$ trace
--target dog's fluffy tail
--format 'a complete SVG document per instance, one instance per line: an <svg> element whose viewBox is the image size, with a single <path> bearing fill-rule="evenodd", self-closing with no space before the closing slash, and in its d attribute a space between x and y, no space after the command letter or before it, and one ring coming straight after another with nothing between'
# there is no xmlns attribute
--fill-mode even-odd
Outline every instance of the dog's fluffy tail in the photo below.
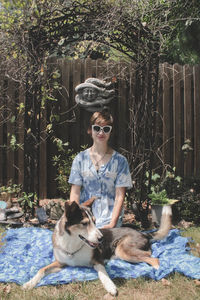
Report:
<svg viewBox="0 0 200 300"><path fill-rule="evenodd" d="M163 206L161 220L159 230L152 235L154 241L155 240L160 240L166 237L168 233L171 228L172 222L172 210L171 206L165 205L167 206Z"/></svg>

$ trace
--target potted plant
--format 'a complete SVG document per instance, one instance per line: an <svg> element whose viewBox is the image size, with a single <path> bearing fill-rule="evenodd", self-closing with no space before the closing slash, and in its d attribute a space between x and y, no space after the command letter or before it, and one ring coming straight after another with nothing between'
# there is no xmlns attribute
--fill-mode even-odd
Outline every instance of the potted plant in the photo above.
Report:
<svg viewBox="0 0 200 300"><path fill-rule="evenodd" d="M165 189L161 190L162 191L156 192L154 189L151 194L148 195L151 200L151 204L152 222L157 224L161 223L160 222L161 217L163 208L165 206L170 206L177 202L179 200L168 198L167 193Z"/></svg>
<svg viewBox="0 0 200 300"><path fill-rule="evenodd" d="M165 175L162 177L158 174L156 173L151 175L151 192L148 196L150 200L152 217L152 222L155 224L159 224L160 222L163 207L167 205L171 205L170 206L179 201L179 200L173 198L174 195L179 186L181 179L179 176L175 176L175 168L174 168L170 171L166 171ZM149 174L147 174L148 178Z"/></svg>
<svg viewBox="0 0 200 300"><path fill-rule="evenodd" d="M1 201L6 203L6 207L9 208L12 206L12 199L13 197L18 195L20 193L21 189L21 185L9 183L8 186L1 186L0 189L0 199Z"/></svg>

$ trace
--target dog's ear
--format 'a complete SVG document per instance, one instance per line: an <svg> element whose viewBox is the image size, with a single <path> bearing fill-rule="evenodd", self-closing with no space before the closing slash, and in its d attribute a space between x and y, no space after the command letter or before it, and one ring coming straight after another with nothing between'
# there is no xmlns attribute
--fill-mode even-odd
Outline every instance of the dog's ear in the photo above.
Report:
<svg viewBox="0 0 200 300"><path fill-rule="evenodd" d="M64 211L66 216L66 212L69 210L70 205L70 201L68 200L67 200L64 205Z"/></svg>
<svg viewBox="0 0 200 300"><path fill-rule="evenodd" d="M66 201L65 204L65 213L66 217L68 216L79 208L79 206L75 201L69 202L71 201Z"/></svg>
<svg viewBox="0 0 200 300"><path fill-rule="evenodd" d="M70 225L72 225L80 222L82 218L82 212L80 207L74 200L73 202L69 203L71 202L66 202L65 205L65 215L67 220L67 224Z"/></svg>

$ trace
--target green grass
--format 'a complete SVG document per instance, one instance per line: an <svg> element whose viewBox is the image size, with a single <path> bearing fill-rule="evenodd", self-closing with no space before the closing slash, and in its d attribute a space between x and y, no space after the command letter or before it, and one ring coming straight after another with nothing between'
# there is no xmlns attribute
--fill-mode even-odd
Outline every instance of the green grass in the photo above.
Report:
<svg viewBox="0 0 200 300"><path fill-rule="evenodd" d="M200 227L190 227L186 230L183 230L181 234L182 236L191 237L196 243L200 243Z"/></svg>
<svg viewBox="0 0 200 300"><path fill-rule="evenodd" d="M156 300L154 299L163 300L189 300L187 299L193 300L200 299L200 287L196 286L195 282L179 274L173 274L169 278L166 286L160 281L156 282L152 280L142 278L126 280L122 279L115 279L114 281L118 288L119 294L115 299L124 300ZM59 286L49 286L36 288L31 291L24 291L18 286L14 284L0 284L0 299L4 300L8 299L23 300L64 300L98 300L102 299L106 293L99 280L95 281L80 283L75 283ZM8 286L8 293L5 291Z"/></svg>
<svg viewBox="0 0 200 300"><path fill-rule="evenodd" d="M178 273L169 276L166 281L154 281L150 279L146 279L142 278L125 280L123 279L115 279L114 281L117 286L119 293L118 297L115 299L124 300L156 300L154 299L163 300L193 300L200 299L200 287L192 280ZM71 284L56 286L48 286L36 288L30 291L25 291L15 284L0 284L0 300L40 300L94 300L104 299L106 293L99 280L95 281L72 283ZM195 243L192 243L194 249L200 242L200 227L192 227L182 232L182 236L192 237ZM197 251L195 254L198 255Z"/></svg>
<svg viewBox="0 0 200 300"><path fill-rule="evenodd" d="M185 229L182 233L182 236L189 237L193 238L192 239L191 243L190 241L189 244L189 245L191 249L191 253L196 256L199 256L200 258L200 227L191 227L186 230Z"/></svg>

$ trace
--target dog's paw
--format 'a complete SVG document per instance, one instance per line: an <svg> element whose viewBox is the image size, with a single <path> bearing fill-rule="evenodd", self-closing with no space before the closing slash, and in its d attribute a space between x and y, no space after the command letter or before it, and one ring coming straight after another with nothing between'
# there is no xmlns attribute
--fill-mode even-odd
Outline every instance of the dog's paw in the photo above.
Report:
<svg viewBox="0 0 200 300"><path fill-rule="evenodd" d="M159 269L160 265L154 265L153 268L157 270Z"/></svg>
<svg viewBox="0 0 200 300"><path fill-rule="evenodd" d="M153 269L154 267L157 271L159 269L160 265L159 259L157 258L152 258L153 260L153 265L152 263Z"/></svg>
<svg viewBox="0 0 200 300"><path fill-rule="evenodd" d="M108 288L107 286L107 290L112 296L116 296L118 293L116 286L113 284L112 285L110 284Z"/></svg>
<svg viewBox="0 0 200 300"><path fill-rule="evenodd" d="M108 292L105 296L104 294L103 300L111 300L115 299L115 296L113 296L109 293Z"/></svg>
<svg viewBox="0 0 200 300"><path fill-rule="evenodd" d="M30 280L29 282L27 282L22 285L22 289L25 290L29 290L33 288L34 286Z"/></svg>

